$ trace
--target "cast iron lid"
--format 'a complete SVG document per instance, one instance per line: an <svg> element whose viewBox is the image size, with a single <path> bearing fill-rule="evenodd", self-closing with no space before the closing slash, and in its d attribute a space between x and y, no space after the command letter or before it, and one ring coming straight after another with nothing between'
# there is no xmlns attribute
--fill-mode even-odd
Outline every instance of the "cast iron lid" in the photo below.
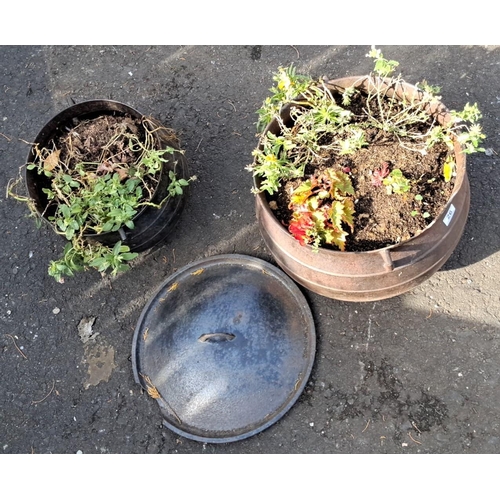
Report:
<svg viewBox="0 0 500 500"><path fill-rule="evenodd" d="M249 437L272 425L288 411L301 394L309 377L314 360L316 341L314 322L308 304L295 283L280 270L266 262L253 257L233 254L212 257L192 263L177 271L166 280L144 308L135 331L132 350L134 379L157 401L163 414L165 426L182 436L201 442L231 442Z"/></svg>

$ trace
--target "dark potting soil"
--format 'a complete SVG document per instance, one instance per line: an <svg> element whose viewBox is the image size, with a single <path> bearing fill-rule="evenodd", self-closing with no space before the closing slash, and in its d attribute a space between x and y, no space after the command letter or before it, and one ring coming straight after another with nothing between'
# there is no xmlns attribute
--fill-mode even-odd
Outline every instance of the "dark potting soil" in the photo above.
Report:
<svg viewBox="0 0 500 500"><path fill-rule="evenodd" d="M442 166L448 153L446 146L440 145L433 148L431 152L424 156L417 152L413 152L403 148L398 143L374 145L345 157L330 158L314 172L327 168L336 168L344 171L348 170L355 192L354 232L347 237L345 251L365 251L379 249L408 239L417 235L441 213L453 190L453 180L446 183L442 177ZM391 169L399 168L407 179L411 180L411 190L403 194L387 194L386 186L374 186L372 173L381 168L383 162L387 162ZM275 197L270 197L271 207L276 209L274 213L286 227L290 223L292 212L288 208L291 192L301 181L285 182ZM423 197L420 202L414 198L418 193Z"/></svg>
<svg viewBox="0 0 500 500"><path fill-rule="evenodd" d="M369 130L367 136L373 135L370 145L348 155L327 155L306 168L304 178L283 183L278 192L272 196L268 196L268 200L277 218L288 228L293 213L289 208L291 192L304 180L319 173L328 167L341 170L350 176L355 193L354 232L346 227L348 233L345 246L345 251L364 251L375 250L404 241L419 234L442 212L450 197L454 186L454 177L447 183L443 176L443 166L449 153L447 146L440 144L434 146L425 154L403 147L398 140L379 131ZM410 190L402 194L396 193L388 194L385 185L374 185L373 173L380 170L385 162L389 170L400 169L411 185ZM359 100L355 105L354 113L358 116L363 116ZM322 247L339 250L336 246L321 245ZM415 199L415 195L420 195L423 199Z"/></svg>
<svg viewBox="0 0 500 500"><path fill-rule="evenodd" d="M95 163L95 169L104 162L109 163L106 167L112 171L120 165L133 165L138 161L141 151L130 151L127 134L133 134L143 139L144 133L141 121L127 116L120 116L104 115L99 117L78 123L70 130L57 139L56 148L60 150L60 160L67 166L69 171L73 171L76 164L84 162L89 164ZM88 168L92 169L90 164Z"/></svg>

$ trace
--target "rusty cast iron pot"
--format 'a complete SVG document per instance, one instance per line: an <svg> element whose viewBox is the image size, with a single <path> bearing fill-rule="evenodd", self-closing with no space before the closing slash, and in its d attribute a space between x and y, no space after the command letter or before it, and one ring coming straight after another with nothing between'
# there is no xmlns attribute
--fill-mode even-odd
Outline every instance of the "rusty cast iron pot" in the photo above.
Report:
<svg viewBox="0 0 500 500"><path fill-rule="evenodd" d="M377 250L362 252L339 251L320 248L316 254L309 245L302 246L275 217L269 206L265 193L256 194L256 215L264 241L279 266L299 284L316 293L334 299L353 302L364 302L384 299L400 295L417 286L430 277L444 265L459 242L468 216L470 201L470 191L466 168L466 157L459 144L455 142L456 166L456 175L453 193L440 215L418 235L400 243ZM326 84L335 92L354 85L366 89L369 84L368 77L347 77L330 81ZM441 124L452 118L446 108L441 104L428 108L429 114L435 115ZM393 91L399 94L403 91L420 93L416 87L404 83ZM265 130L279 133L279 124L274 119ZM289 119L289 108L285 107L281 113L284 120ZM256 188L261 184L257 176L253 181Z"/></svg>

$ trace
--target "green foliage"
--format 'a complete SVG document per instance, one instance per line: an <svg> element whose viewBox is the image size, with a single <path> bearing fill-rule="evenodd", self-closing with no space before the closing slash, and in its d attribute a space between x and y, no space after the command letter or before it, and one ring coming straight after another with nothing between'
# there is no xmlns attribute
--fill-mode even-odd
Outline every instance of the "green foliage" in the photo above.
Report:
<svg viewBox="0 0 500 500"><path fill-rule="evenodd" d="M351 153L367 144L363 129L353 124L349 125L353 117L350 111L337 104L328 88L320 83L312 85L312 80L308 79L308 87L302 86L302 94L291 102L290 114L293 123L289 126L282 121L279 114L272 115L280 122L280 134L275 134L269 131L261 136L260 147L253 151L254 162L246 168L261 180L260 191L266 191L270 194L275 193L283 180L302 177L306 166L315 159L331 151L344 155ZM343 137L336 143L327 139L331 136L339 136ZM275 106L275 113L279 113L281 106ZM264 103L263 109L268 109L268 105ZM301 85L306 81L302 76ZM262 115L270 116L267 112ZM278 95L277 90L274 95Z"/></svg>
<svg viewBox="0 0 500 500"><path fill-rule="evenodd" d="M111 248L100 244L88 245L78 241L74 241L66 244L62 258L58 260L50 262L48 274L59 282L64 282L64 276L74 276L75 271L80 271L88 267L92 267L103 273L110 270L113 276L129 268L127 262L137 257L138 253L130 252L130 248L119 241Z"/></svg>
<svg viewBox="0 0 500 500"><path fill-rule="evenodd" d="M279 114L282 104L290 102L308 88L310 81L308 77L296 74L296 68L292 65L287 68L279 67L277 71L273 76L273 81L277 83L270 89L271 96L266 98L262 106L258 111L257 131L262 132L268 124L275 116Z"/></svg>
<svg viewBox="0 0 500 500"><path fill-rule="evenodd" d="M377 50L373 45L366 57L370 57L374 59L374 73L379 76L383 77L387 77L390 75L392 75L395 69L399 64L399 62L392 60L388 60L384 58L382 52L378 49Z"/></svg>
<svg viewBox="0 0 500 500"><path fill-rule="evenodd" d="M134 218L142 207L147 205L159 208L169 199L183 194L183 190L195 177L188 179L178 179L175 173L172 154L178 150L170 146L161 149L155 148L148 122L144 122L144 128L146 139L141 141L136 134L128 134L128 150L139 153L137 163L128 165L116 162L110 157L103 158L99 163L91 163L81 162L71 167L59 160L60 150L37 149L38 162L34 164L26 165L26 169L37 169L38 174L50 177L50 187L42 189L51 204L55 205L54 215L47 217L55 231L63 236L68 240L61 258L50 263L48 273L58 281L63 281L65 276L73 276L75 272L91 267L102 273L109 272L113 275L128 268L128 262L139 254L130 252L129 247L119 242L112 248L86 239L86 235L117 231L123 228L134 229ZM169 176L168 195L159 203L154 205L151 201L164 165L169 162L173 165L165 170Z"/></svg>
<svg viewBox="0 0 500 500"><path fill-rule="evenodd" d="M399 194L403 194L409 191L411 187L410 181L404 176L401 170L396 168L391 171L387 177L383 179L382 183L386 186L387 194L391 195L393 193Z"/></svg>
<svg viewBox="0 0 500 500"><path fill-rule="evenodd" d="M164 199L162 203L164 203L169 197L173 197L183 195L184 189L188 186L190 182L196 180L196 176L192 176L191 178L187 180L182 178L178 179L174 171L170 170L169 173L170 182L168 188L167 187L168 193L168 197Z"/></svg>
<svg viewBox="0 0 500 500"><path fill-rule="evenodd" d="M408 88L401 75L396 75L397 61L386 59L380 50L372 46L367 56L373 59L373 71L342 92L325 81L298 74L294 67L280 68L273 77L275 84L270 90L271 96L266 98L258 112L257 130L260 134L259 147L252 152L253 162L245 168L253 174L257 181L254 193L265 192L272 196L288 181L303 180L301 186L295 194L308 193L307 202L295 206L292 225L299 240L310 242L316 249L320 244L333 243L342 248L342 238L335 242L331 211L335 205L332 200L327 211L320 195L314 191L318 186L310 179L304 180L305 171L314 172L326 157L334 160L339 156L348 156L371 145L368 137L398 140L401 147L426 155L436 144L445 144L450 152L443 165L442 176L448 183L455 174L455 143L459 143L465 155L484 150L479 146L486 137L479 123L482 117L477 105L467 103L461 111L450 110L451 118L442 124L437 115L430 115L429 109L444 109L439 93L441 89L424 81ZM404 194L410 191L410 182L398 168L392 170L382 167L374 173L372 181L375 185L385 185L388 194ZM424 218L430 215L426 212L418 211ZM358 109L357 102L363 102L363 109ZM265 129L272 123L272 132ZM383 132L373 134L373 128Z"/></svg>
<svg viewBox="0 0 500 500"><path fill-rule="evenodd" d="M427 146L431 146L439 142L443 142L448 145L449 149L453 150L453 139L457 140L461 146L464 154L471 154L477 152L484 152L484 148L480 147L480 145L486 137L479 122L483 117L478 107L477 103L473 104L467 103L461 111L450 110L452 119L443 125L435 125L431 130L427 142Z"/></svg>
<svg viewBox="0 0 500 500"><path fill-rule="evenodd" d="M90 261L89 265L96 268L99 272L104 272L111 268L112 270L112 275L116 275L117 272L126 270L129 267L124 263L137 257L138 253L131 253L129 247L119 242L117 242L112 249L111 252L100 252L101 255L94 258Z"/></svg>
<svg viewBox="0 0 500 500"><path fill-rule="evenodd" d="M430 216L429 212L425 211L422 211L423 201L423 196L419 194L416 194L414 198L415 202L417 203L418 209L416 209L411 211L411 215L414 217L418 215L420 215L425 219L429 218Z"/></svg>

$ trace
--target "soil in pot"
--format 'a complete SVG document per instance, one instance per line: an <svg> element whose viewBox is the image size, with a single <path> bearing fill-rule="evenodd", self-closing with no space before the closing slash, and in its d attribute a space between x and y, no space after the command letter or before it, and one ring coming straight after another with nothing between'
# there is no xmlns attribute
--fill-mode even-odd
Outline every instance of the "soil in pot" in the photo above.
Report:
<svg viewBox="0 0 500 500"><path fill-rule="evenodd" d="M98 164L102 159L104 151L108 151L106 155L115 159L115 163L124 163L131 164L138 161L140 151L133 151L128 148L128 140L124 134L131 133L139 136L143 142L144 134L141 129L141 121L128 116L122 116L104 115L90 120L86 120L76 124L74 128L55 140L56 149L60 150L60 160L73 170L76 164L83 162Z"/></svg>
<svg viewBox="0 0 500 500"><path fill-rule="evenodd" d="M442 212L450 197L454 187L454 177L447 181L443 178L443 166L450 151L444 143L439 143L430 148L423 155L419 150L419 144L406 138L405 146L393 135L378 129L366 130L369 146L345 155L328 152L318 155L306 166L303 178L290 180L283 183L274 195L267 195L272 211L287 228L292 220L291 195L302 181L312 176L319 177L324 170L333 168L349 175L355 192L354 199L353 229L346 238L345 251L367 251L379 249L405 241L419 234ZM409 191L402 193L389 193L382 180L394 169L399 169L408 181ZM367 106L365 94L359 93L352 100L351 104L344 107L353 113L359 120L363 120L364 114L363 109ZM415 128L415 132L425 133L425 128L432 123L432 117L427 124L420 124ZM385 111L383 103L381 108L373 107L372 112L375 118ZM321 247L339 250L338 248L324 243ZM330 139L327 134L323 139L326 144Z"/></svg>
<svg viewBox="0 0 500 500"><path fill-rule="evenodd" d="M390 77L398 63L386 60L379 51L373 49L368 55L376 59L374 72L364 76L333 80L315 79L296 74L294 67L280 68L273 78L277 83L271 90L272 94L258 111L259 117L257 127L262 133L258 149L253 152L254 162L246 168L254 172L256 184L255 192L265 192L269 203L277 218L302 245L311 244L314 249L335 247L343 251L360 252L377 250L398 244L419 235L442 213L453 193L458 159L456 146L460 155L475 152L484 136L478 123L481 115L476 105L467 104L461 112L449 111L441 103L437 88L425 83L414 86L406 83L401 77Z"/></svg>
<svg viewBox="0 0 500 500"><path fill-rule="evenodd" d="M117 173L122 181L134 175L127 166L136 164L140 159L142 150L131 148L129 144L129 134L137 136L141 142L145 141L144 129L141 119L127 115L104 115L81 121L74 119L75 126L54 139L53 155L57 157L58 163L66 165L66 173L76 180L81 180L81 175L78 171L78 165L85 163L85 175L98 176ZM144 176L144 193L143 202L150 201L153 193L158 183L158 176ZM156 148L160 149L160 144L155 144Z"/></svg>
<svg viewBox="0 0 500 500"><path fill-rule="evenodd" d="M305 177L317 176L327 168L334 168L346 173L350 176L355 193L354 231L347 236L345 247L346 251L366 251L380 249L406 240L421 233L442 211L448 201L453 190L454 181L446 182L442 176L442 166L448 153L447 146L440 144L435 146L425 155L401 147L399 142L386 138L378 144L372 144L369 148L359 150L347 156L326 156L306 168ZM287 227L291 223L290 194L300 183L302 179L285 182L276 194L267 198L278 219ZM410 182L410 190L402 194L387 194L386 186L377 184L377 172L383 171L384 166L390 169L398 168ZM323 248L339 249L325 244Z"/></svg>

